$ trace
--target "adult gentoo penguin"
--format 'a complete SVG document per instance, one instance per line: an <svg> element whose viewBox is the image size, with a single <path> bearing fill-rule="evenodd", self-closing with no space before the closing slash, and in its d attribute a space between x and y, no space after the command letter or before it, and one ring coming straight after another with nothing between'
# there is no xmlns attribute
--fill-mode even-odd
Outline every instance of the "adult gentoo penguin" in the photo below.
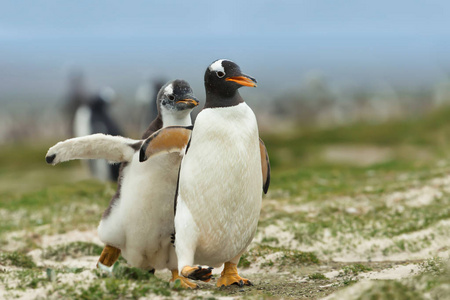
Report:
<svg viewBox="0 0 450 300"><path fill-rule="evenodd" d="M231 61L222 59L214 62L207 68L205 75L206 103L204 109L198 114L180 169L175 219L175 244L178 261L178 268L183 276L190 278L202 277L205 270L192 265L199 264L217 267L225 263L224 268L216 286L227 286L232 284L251 285L250 280L238 276L237 267L240 258L254 237L259 219L263 188L266 193L270 179L270 168L266 149L259 137L257 123L254 113L239 94L238 89L243 86L256 87L256 80L242 73L238 65ZM170 151L180 150L187 141L186 133L190 128L173 128L180 133L181 139L172 138L163 148L158 138L170 129L163 129L152 136L142 145L141 152L143 159L154 156L163 150Z"/></svg>
<svg viewBox="0 0 450 300"><path fill-rule="evenodd" d="M113 89L109 87L106 87L101 89L98 93L88 99L87 103L80 106L75 113L74 122L74 136L79 137L97 133L102 133L112 135L122 135L121 131L118 125L110 115L109 108L111 103L115 97L115 93ZM103 159L100 160L92 160L88 162L91 174L96 178L103 181L109 181L107 180L117 181L119 176L120 164L108 164L108 162Z"/></svg>
<svg viewBox="0 0 450 300"><path fill-rule="evenodd" d="M116 162L122 162L122 168L117 191L112 199L108 208L104 213L98 229L99 238L107 245L100 258L100 263L110 266L116 261L121 253L130 265L148 270L169 268L172 272L172 282L180 277L182 286L193 288L197 285L179 276L175 251L171 241L174 228L174 200L181 157L178 152L154 157L143 163L139 162L139 150L143 141L97 134L89 136L71 139L59 143L49 149L46 158L47 162L53 164L73 159L85 158L103 158ZM190 112L199 103L188 83L182 80L176 80L163 86L157 96L158 114L143 136L144 139L160 128L170 126L191 126Z"/></svg>

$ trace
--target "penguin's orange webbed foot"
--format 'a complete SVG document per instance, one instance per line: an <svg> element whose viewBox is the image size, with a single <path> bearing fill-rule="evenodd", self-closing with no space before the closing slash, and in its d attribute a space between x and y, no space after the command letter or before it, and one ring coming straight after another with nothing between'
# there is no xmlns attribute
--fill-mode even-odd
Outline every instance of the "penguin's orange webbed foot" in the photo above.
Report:
<svg viewBox="0 0 450 300"><path fill-rule="evenodd" d="M189 266L185 266L181 271L181 275L187 278L194 280L200 280L205 282L209 282L211 280L212 276L212 271L210 270L214 269L210 267L208 268L202 268L201 266L193 267Z"/></svg>
<svg viewBox="0 0 450 300"><path fill-rule="evenodd" d="M111 267L118 259L120 255L121 251L120 249L107 245L106 245L103 250L97 264L97 269L98 267L98 263L100 263L108 267Z"/></svg>
<svg viewBox="0 0 450 300"><path fill-rule="evenodd" d="M178 270L172 270L172 277L170 281L171 282L175 282L176 280L180 280L180 287L186 289L194 289L198 288L198 285L190 281L186 278L179 275Z"/></svg>
<svg viewBox="0 0 450 300"><path fill-rule="evenodd" d="M235 284L241 287L245 286L243 285L251 286L253 285L251 281L247 279L240 277L237 271L237 265L233 263L229 262L226 262L224 268L224 269L221 274L221 276L216 283L217 287L228 286Z"/></svg>

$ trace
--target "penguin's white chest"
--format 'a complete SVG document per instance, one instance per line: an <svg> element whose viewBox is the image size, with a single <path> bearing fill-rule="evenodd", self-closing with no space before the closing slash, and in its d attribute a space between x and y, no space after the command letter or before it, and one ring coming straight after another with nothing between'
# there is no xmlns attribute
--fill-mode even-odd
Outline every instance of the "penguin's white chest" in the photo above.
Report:
<svg viewBox="0 0 450 300"><path fill-rule="evenodd" d="M81 105L77 110L75 114L73 127L74 125L74 133L76 137L84 136L89 135L93 133L93 131L91 127L91 119L92 113L91 109L87 106L85 105Z"/></svg>
<svg viewBox="0 0 450 300"><path fill-rule="evenodd" d="M164 155L150 159L143 163L139 162L138 152L134 156L129 169L125 172L122 184L122 194L123 194L121 206L123 218L128 221L125 226L130 231L135 231L144 230L146 235L151 231L157 231L156 228L165 227L169 225L167 230L171 231L173 220L173 202L175 193L178 170L178 166L182 158L177 153Z"/></svg>
<svg viewBox="0 0 450 300"><path fill-rule="evenodd" d="M173 269L176 265L176 259L171 242L171 236L174 231L173 219L174 213L174 199L179 165L181 158L177 152L152 158L143 163L139 162L139 152L137 152L128 166L124 170L119 202L117 206L113 209L110 216L102 221L99 227L99 236L105 243L119 247L123 255L132 266L144 268L149 267L160 269L168 267Z"/></svg>
<svg viewBox="0 0 450 300"><path fill-rule="evenodd" d="M256 120L252 111L244 102L236 106L224 108L205 109L197 118L193 133L190 147L182 162L179 186L179 201L183 202L189 211L198 228L199 236L195 258L200 263L213 265L227 261L244 251L251 241L255 233L259 217L262 197L262 175L259 148L259 137Z"/></svg>

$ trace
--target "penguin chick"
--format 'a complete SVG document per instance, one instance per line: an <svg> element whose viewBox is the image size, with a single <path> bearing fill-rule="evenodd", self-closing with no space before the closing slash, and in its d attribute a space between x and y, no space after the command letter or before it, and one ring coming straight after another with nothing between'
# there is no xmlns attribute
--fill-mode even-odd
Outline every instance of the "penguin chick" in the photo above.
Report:
<svg viewBox="0 0 450 300"><path fill-rule="evenodd" d="M50 148L46 156L47 163L53 164L74 159L93 159L102 158L114 162L122 162L122 167L117 190L103 216L98 229L99 237L106 245L99 262L111 266L118 259L120 252L131 266L149 270L169 268L172 272L172 281L180 278L182 286L194 289L197 285L179 276L177 268L177 259L171 240L174 230L174 199L181 156L177 153L168 153L150 158L144 163L139 162L139 150L144 140L135 140L117 136L111 136L99 134L71 139L61 142ZM188 83L182 80L175 80L162 87L157 97L158 115L144 134L142 138L146 138L159 129L168 126L191 126L190 112L199 104Z"/></svg>
<svg viewBox="0 0 450 300"><path fill-rule="evenodd" d="M261 190L267 191L270 180L270 166L267 151L259 136L255 115L239 94L238 89L243 86L256 87L256 80L242 73L238 65L228 60L217 60L208 67L205 73L206 102L203 110L198 114L192 134L180 167L175 219L175 243L178 260L178 268L184 277L195 278L204 274L200 267L193 267L194 263L216 267L225 264L216 286L241 285L251 285L250 280L238 276L237 265L241 256L246 250L255 235L259 218L262 198ZM151 136L141 147L141 157L153 157L163 150L157 136ZM183 150L182 143L171 142L166 148ZM180 136L188 129L178 129Z"/></svg>

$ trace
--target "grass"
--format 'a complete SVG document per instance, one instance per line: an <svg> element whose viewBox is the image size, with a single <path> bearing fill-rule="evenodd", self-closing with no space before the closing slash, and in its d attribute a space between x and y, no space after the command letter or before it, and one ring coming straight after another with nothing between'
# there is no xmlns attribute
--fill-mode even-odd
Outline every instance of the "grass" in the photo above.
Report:
<svg viewBox="0 0 450 300"><path fill-rule="evenodd" d="M140 281L148 280L154 277L154 274L146 270L138 269L140 268L129 267L118 262L113 265L111 272L99 270L95 270L95 273L98 278L103 278L112 277L118 279L127 279L131 280Z"/></svg>
<svg viewBox="0 0 450 300"><path fill-rule="evenodd" d="M387 299L406 300L415 299L419 300L424 298L418 292L404 284L400 282L396 281L389 280L377 281L370 289L368 289L365 293L361 295L357 298L358 300Z"/></svg>
<svg viewBox="0 0 450 300"><path fill-rule="evenodd" d="M387 123L374 125L368 124L357 124L350 126L327 129L303 128L287 135L267 135L263 137L269 151L273 175L272 181L272 187L281 189L291 197L301 197L310 201L331 196L343 195L350 196L357 195L363 192L367 193L366 187L371 186L372 190L367 194L378 194L387 190L408 186L411 181L431 178L440 172L445 173L448 169L436 168L436 163L440 160L448 158L448 149L450 149L450 124L448 120L450 108L446 108L434 112L419 120L391 121ZM382 147L388 149L393 153L387 159L375 164L361 166L325 160L323 154L325 150L341 145L354 146L357 152L359 146ZM410 178L404 182L398 182L399 175L406 175Z"/></svg>
<svg viewBox="0 0 450 300"><path fill-rule="evenodd" d="M401 280L379 280L371 282L369 285L363 283L354 286L354 290L343 290L336 294L333 299L343 299L347 298L364 300L379 299L447 299L450 291L450 266L448 261L435 257L427 260L420 264L422 270L417 274Z"/></svg>
<svg viewBox="0 0 450 300"><path fill-rule="evenodd" d="M372 271L372 268L365 266L361 264L352 264L354 265L349 265L342 268L339 275L341 277L349 275L356 276L360 273L363 272L367 272Z"/></svg>
<svg viewBox="0 0 450 300"><path fill-rule="evenodd" d="M408 260L449 238L450 229L447 223L450 218L450 188L445 180L435 183L435 178L446 178L450 172L450 108L444 108L418 120L393 121L383 124L359 124L331 129L301 128L290 133L263 136L270 155L272 170L271 187L263 202L257 237L238 264L245 276L255 283L255 287L215 289L214 283L200 283L201 291L181 291L168 283L168 273L160 272L154 276L143 270L127 267L123 260L112 274L86 268L64 266L62 262L87 256L98 257L103 247L90 243L76 242L42 248L42 237L46 235L94 229L115 190L115 185L89 180L78 162L65 163L52 168L44 163L46 149L55 142L0 146L0 298L2 287L7 290L7 297L21 296L25 291L43 288L48 297L87 299L135 299L154 295L198 299L225 296L253 299L295 299L320 298L332 294L341 299L419 299L427 293L436 299L447 294L449 273L446 258ZM360 279L367 271L378 272L405 263L420 264L419 272L400 280L370 281L370 286ZM365 155L360 155L364 149L371 149L376 153L385 152L389 154L374 163L367 163ZM43 250L39 259L51 261L51 265L40 267L26 254L35 249ZM355 161L334 159L326 154L334 151L340 154L350 152ZM335 262L338 257L350 258L361 263ZM350 297L338 296L353 289L359 290ZM394 256L406 256L406 261L390 261ZM383 260L378 264L371 262L373 257ZM373 242L372 247L362 247L368 242ZM2 271L1 266L13 267Z"/></svg>
<svg viewBox="0 0 450 300"><path fill-rule="evenodd" d="M433 257L420 264L421 270L421 274L423 275L427 275L438 276L443 274L447 271L449 271L445 269L448 267L443 259L439 257Z"/></svg>
<svg viewBox="0 0 450 300"><path fill-rule="evenodd" d="M323 274L321 273L315 273L308 275L308 278L311 280L325 280L329 279Z"/></svg>
<svg viewBox="0 0 450 300"><path fill-rule="evenodd" d="M99 256L102 252L103 248L96 244L84 242L72 242L74 243L65 244L46 248L42 253L41 257L44 259L50 259L56 261L64 261L66 257L76 258L82 256Z"/></svg>
<svg viewBox="0 0 450 300"><path fill-rule="evenodd" d="M22 268L27 269L36 267L36 265L33 261L29 256L22 253L14 252L9 253L5 252L4 253L0 253L0 265L11 266L19 267Z"/></svg>
<svg viewBox="0 0 450 300"><path fill-rule="evenodd" d="M76 229L82 230L83 229L91 228L97 225L103 211L107 206L111 197L114 192L114 185L110 184L106 185L96 181L82 181L75 184L66 184L47 188L34 192L28 192L24 194L15 195L11 194L5 195L0 202L0 214L3 210L0 226L0 241L5 239L5 234L9 232L18 230L33 231L37 234L62 233ZM34 245L28 245L33 249Z"/></svg>
<svg viewBox="0 0 450 300"><path fill-rule="evenodd" d="M293 268L298 268L304 265L318 264L319 260L315 254L311 252L304 252L296 250L289 249L281 247L274 247L266 245L258 244L254 244L256 245L250 249L245 255L242 263L242 267L254 265L259 258L266 258L270 255L275 255L273 259L266 259L260 263L260 267L264 268L276 266L280 269Z"/></svg>
<svg viewBox="0 0 450 300"><path fill-rule="evenodd" d="M431 180L438 177L445 177L450 171L449 161L450 139L450 123L447 119L450 109L446 108L431 114L420 120L396 121L377 125L361 124L340 128L321 130L314 128L304 128L288 135L269 135L264 137L271 159L273 179L269 197L275 200L262 211L260 227L264 228L276 223L285 231L290 232L298 243L313 246L319 244L327 235L337 244L331 249L323 249L320 254L326 255L330 253L343 252L358 246L364 240L389 238L396 241L391 245L383 246L381 250L386 256L396 253L411 252L419 252L440 237L432 236L416 241L402 240L401 236L439 226L439 222L450 219L450 198L444 185L436 187L440 194L433 198L426 207L409 205L412 197L403 196L395 206L383 200L397 192L402 192L415 188L419 190ZM325 159L324 152L346 144L350 152L353 146L357 158L360 146L388 149L392 155L379 163L363 165ZM265 236L262 242L272 245L279 245L279 236ZM278 207L297 207L292 211ZM356 233L359 238L355 240L351 236ZM367 258L371 257L373 253L367 252ZM298 210L299 206L306 209Z"/></svg>
<svg viewBox="0 0 450 300"><path fill-rule="evenodd" d="M100 280L96 280L91 282L85 286L65 284L56 286L54 286L48 291L47 296L71 299L95 299L138 299L149 295L170 296L171 292L168 283L161 280L155 277L154 277L143 282L137 283L125 279L107 278Z"/></svg>
<svg viewBox="0 0 450 300"><path fill-rule="evenodd" d="M241 256L240 262L239 260L238 267L241 268L246 268L250 267L251 263L248 259L248 255L249 254L245 253Z"/></svg>
<svg viewBox="0 0 450 300"><path fill-rule="evenodd" d="M42 273L39 269L26 269L24 270L19 270L14 273L13 277L16 282L9 286L7 281L7 289L16 290L25 290L30 288L35 289L39 287L48 283L48 280Z"/></svg>
<svg viewBox="0 0 450 300"><path fill-rule="evenodd" d="M444 297L448 296L450 291L450 260L444 260L440 258L434 257L421 264L421 273L417 276L406 282L411 286L418 286L425 292L431 294L434 299L444 299Z"/></svg>

